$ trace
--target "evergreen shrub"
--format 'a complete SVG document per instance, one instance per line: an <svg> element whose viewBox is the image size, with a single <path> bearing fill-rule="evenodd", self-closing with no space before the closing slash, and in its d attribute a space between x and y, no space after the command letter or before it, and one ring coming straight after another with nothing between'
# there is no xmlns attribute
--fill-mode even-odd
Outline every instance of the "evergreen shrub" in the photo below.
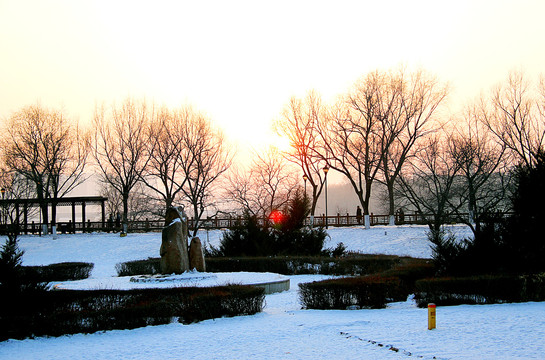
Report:
<svg viewBox="0 0 545 360"><path fill-rule="evenodd" d="M533 274L545 271L545 243L543 239L543 219L545 219L545 186L545 152L541 149L535 156L535 163L531 165L518 165L513 173L515 182L514 190L511 198L512 216L508 218L500 217L496 214L479 214L479 224L476 228L474 239L467 239L461 242L457 242L454 237L441 231L430 231L430 239L433 244L433 255L439 275L446 276L467 276L479 274Z"/></svg>
<svg viewBox="0 0 545 360"><path fill-rule="evenodd" d="M214 257L240 257L245 256L254 257L288 255L308 255L317 256L321 254L327 234L323 227L312 228L304 226L304 221L309 212L310 206L308 199L300 191L296 191L287 208L279 223L274 224L267 222L261 226L256 217L246 213L243 220L238 223L233 229L224 232L219 248L211 248L207 255Z"/></svg>

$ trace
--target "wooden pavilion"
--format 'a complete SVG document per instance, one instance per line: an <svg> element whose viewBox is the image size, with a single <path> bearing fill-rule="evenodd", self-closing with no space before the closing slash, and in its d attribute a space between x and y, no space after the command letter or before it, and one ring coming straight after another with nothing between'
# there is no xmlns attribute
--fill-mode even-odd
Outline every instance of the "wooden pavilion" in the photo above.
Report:
<svg viewBox="0 0 545 360"><path fill-rule="evenodd" d="M29 210L34 207L39 207L42 205L47 204L48 207L54 204L58 207L61 206L71 206L71 217L72 229L69 230L74 232L76 228L85 231L86 205L101 205L101 217L102 227L106 226L105 204L107 198L99 196L88 196L86 197L65 197L57 199L45 199L41 202L37 199L4 199L0 200L0 209L13 208L15 211L15 223L18 224L21 231L27 233L29 228L28 219ZM76 214L76 206L81 206L81 221L77 223ZM21 224L20 217L22 213L23 221Z"/></svg>

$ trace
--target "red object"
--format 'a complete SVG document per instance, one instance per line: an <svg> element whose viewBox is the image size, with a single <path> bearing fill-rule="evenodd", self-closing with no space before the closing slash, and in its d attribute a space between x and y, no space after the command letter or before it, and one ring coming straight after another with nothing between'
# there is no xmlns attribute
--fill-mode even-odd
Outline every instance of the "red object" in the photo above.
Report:
<svg viewBox="0 0 545 360"><path fill-rule="evenodd" d="M284 218L284 216L282 212L278 210L273 210L270 215L269 218L273 223L274 224L281 224Z"/></svg>

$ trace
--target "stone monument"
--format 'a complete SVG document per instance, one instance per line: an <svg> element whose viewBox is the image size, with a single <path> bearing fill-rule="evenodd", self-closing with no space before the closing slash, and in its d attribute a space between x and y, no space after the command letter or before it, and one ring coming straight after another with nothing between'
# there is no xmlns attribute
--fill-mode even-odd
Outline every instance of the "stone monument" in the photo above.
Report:
<svg viewBox="0 0 545 360"><path fill-rule="evenodd" d="M162 232L162 242L160 250L161 259L160 262L162 274L180 274L186 271L195 269L200 272L205 272L206 270L204 255L201 241L198 237L192 238L189 252L188 249L188 230L187 217L182 206L178 207L172 207L167 210L165 217L165 226Z"/></svg>
<svg viewBox="0 0 545 360"><path fill-rule="evenodd" d="M188 233L187 218L185 213L183 207L172 207L167 210L165 217L165 226L162 231L162 242L160 250L161 259L160 263L161 267L162 274L181 274L189 269L189 261L187 241L188 237Z"/></svg>

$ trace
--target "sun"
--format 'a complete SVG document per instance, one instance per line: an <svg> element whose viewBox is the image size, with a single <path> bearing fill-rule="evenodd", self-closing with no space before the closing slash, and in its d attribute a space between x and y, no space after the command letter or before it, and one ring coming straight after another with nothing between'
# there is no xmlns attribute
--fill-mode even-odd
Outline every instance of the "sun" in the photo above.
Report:
<svg viewBox="0 0 545 360"><path fill-rule="evenodd" d="M291 148L289 139L285 138L276 134L271 134L267 136L267 141L269 145L275 148L280 152L288 152Z"/></svg>

